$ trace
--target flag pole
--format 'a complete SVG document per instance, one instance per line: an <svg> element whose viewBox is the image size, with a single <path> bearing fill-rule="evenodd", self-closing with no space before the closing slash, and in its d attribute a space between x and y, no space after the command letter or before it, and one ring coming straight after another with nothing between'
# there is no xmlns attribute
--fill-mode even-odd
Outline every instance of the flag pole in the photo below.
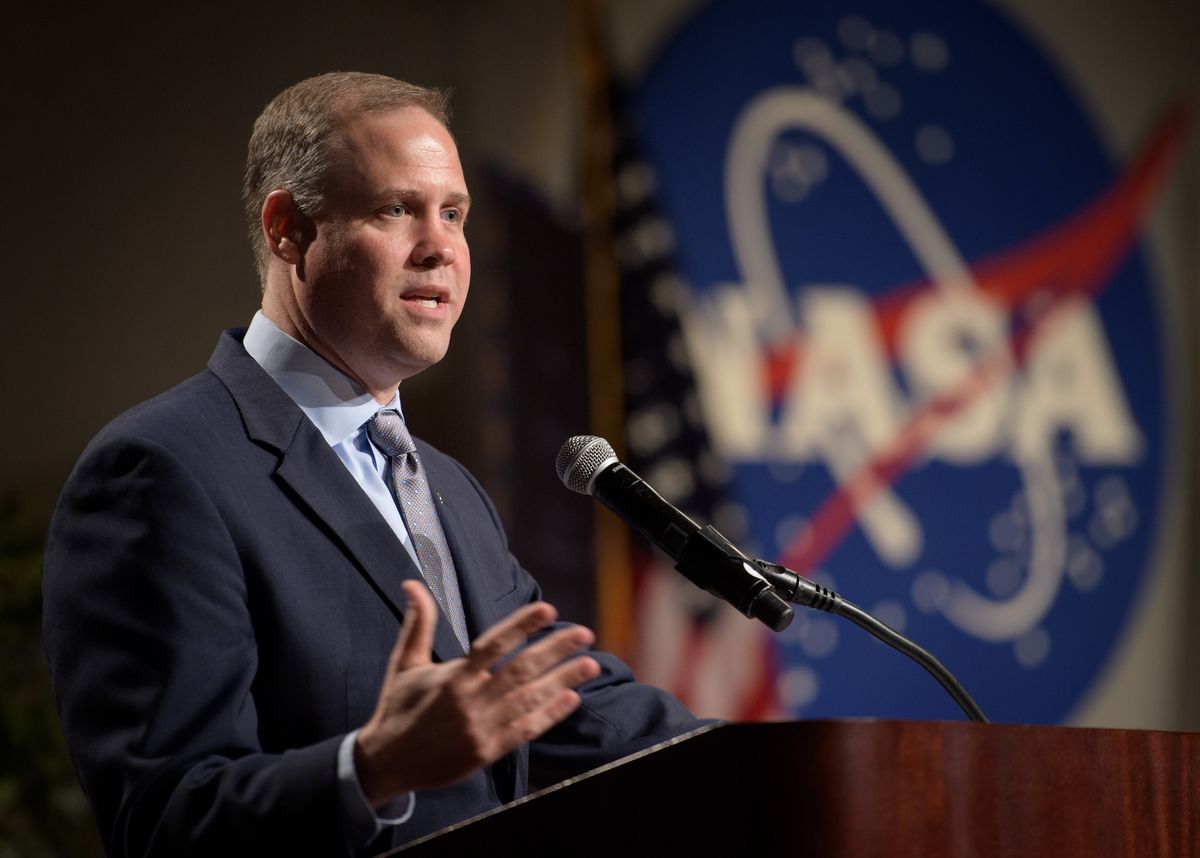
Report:
<svg viewBox="0 0 1200 858"><path fill-rule="evenodd" d="M624 453L624 429L619 288L620 280L614 254L613 119L611 113L611 71L606 46L604 0L573 0L572 9L576 46L576 80L581 104L579 158L583 244L589 411L592 432L609 440L620 457ZM596 631L602 647L628 660L633 638L632 603L632 576L628 530L621 522L596 503L593 521L593 537L596 581Z"/></svg>

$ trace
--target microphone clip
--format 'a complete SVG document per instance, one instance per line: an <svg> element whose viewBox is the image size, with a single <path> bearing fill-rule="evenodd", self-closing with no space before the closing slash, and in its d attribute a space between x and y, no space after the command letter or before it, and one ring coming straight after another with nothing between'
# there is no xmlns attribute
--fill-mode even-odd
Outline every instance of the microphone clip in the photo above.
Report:
<svg viewBox="0 0 1200 858"><path fill-rule="evenodd" d="M760 569L709 524L687 539L677 557L676 569L700 588L727 601L745 616L759 620L776 632L784 630L793 619L794 611L775 591Z"/></svg>

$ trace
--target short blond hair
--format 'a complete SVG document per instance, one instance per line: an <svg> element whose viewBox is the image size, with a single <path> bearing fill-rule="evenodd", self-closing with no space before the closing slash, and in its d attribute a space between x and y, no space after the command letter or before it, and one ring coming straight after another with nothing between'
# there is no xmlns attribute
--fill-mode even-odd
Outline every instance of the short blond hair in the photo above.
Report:
<svg viewBox="0 0 1200 858"><path fill-rule="evenodd" d="M242 190L245 214L260 279L264 284L268 251L261 229L261 209L267 195L278 188L289 192L302 212L315 217L323 213L326 197L326 179L342 143L341 131L354 120L366 115L413 106L422 108L445 126L449 120L449 92L423 87L379 74L355 72L333 72L309 78L289 87L272 100L255 121L249 143Z"/></svg>

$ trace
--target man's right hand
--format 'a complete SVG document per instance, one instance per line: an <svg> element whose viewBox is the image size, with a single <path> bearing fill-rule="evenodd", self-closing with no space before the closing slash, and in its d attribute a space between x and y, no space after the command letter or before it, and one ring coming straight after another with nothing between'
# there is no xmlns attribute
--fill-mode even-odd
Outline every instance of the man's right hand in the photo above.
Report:
<svg viewBox="0 0 1200 858"><path fill-rule="evenodd" d="M357 735L354 766L367 801L375 808L404 793L451 785L538 736L568 716L581 702L574 688L600 674L599 664L588 656L569 658L592 644L593 632L579 625L561 629L517 653L500 667L495 666L534 633L556 620L556 609L544 602L529 604L478 636L466 657L445 663L432 662L432 644L438 613L433 597L419 581L406 581L403 586L409 605L392 654L374 714Z"/></svg>

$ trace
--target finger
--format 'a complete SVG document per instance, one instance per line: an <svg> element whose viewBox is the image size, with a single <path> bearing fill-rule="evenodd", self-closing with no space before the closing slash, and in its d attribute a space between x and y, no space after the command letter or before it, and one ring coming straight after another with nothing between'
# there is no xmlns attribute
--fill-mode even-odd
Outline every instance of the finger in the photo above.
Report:
<svg viewBox="0 0 1200 858"><path fill-rule="evenodd" d="M528 731L534 729L545 730L566 716L574 707L562 708L563 701L573 699L568 695L564 697L563 692L572 691L600 674L601 668L595 660L586 656L570 659L532 682L514 688L501 697L492 699L487 705L486 719L502 743L509 743L508 732L515 730L521 741L529 741Z"/></svg>
<svg viewBox="0 0 1200 858"><path fill-rule="evenodd" d="M505 735L511 750L526 742L532 742L573 713L581 704L580 694L571 689L561 689L540 706L509 723L505 729Z"/></svg>
<svg viewBox="0 0 1200 858"><path fill-rule="evenodd" d="M431 663L433 639L437 621L438 611L432 596L423 584L410 579L401 585L408 602L404 620L391 659L393 672Z"/></svg>
<svg viewBox="0 0 1200 858"><path fill-rule="evenodd" d="M532 682L540 677L550 669L594 643L594 634L584 626L571 626L559 630L522 650L494 674L488 690L493 695L503 695L513 689Z"/></svg>
<svg viewBox="0 0 1200 858"><path fill-rule="evenodd" d="M535 680L512 689L504 697L493 704L494 717L496 724L503 725L519 720L545 706L560 695L562 691L576 688L599 675L601 670L596 660L587 656L571 658L545 673Z"/></svg>
<svg viewBox="0 0 1200 858"><path fill-rule="evenodd" d="M486 671L521 644L532 634L554 621L557 613L553 606L543 602L537 602L522 608L484 632L472 644L467 659L469 667L476 671Z"/></svg>

